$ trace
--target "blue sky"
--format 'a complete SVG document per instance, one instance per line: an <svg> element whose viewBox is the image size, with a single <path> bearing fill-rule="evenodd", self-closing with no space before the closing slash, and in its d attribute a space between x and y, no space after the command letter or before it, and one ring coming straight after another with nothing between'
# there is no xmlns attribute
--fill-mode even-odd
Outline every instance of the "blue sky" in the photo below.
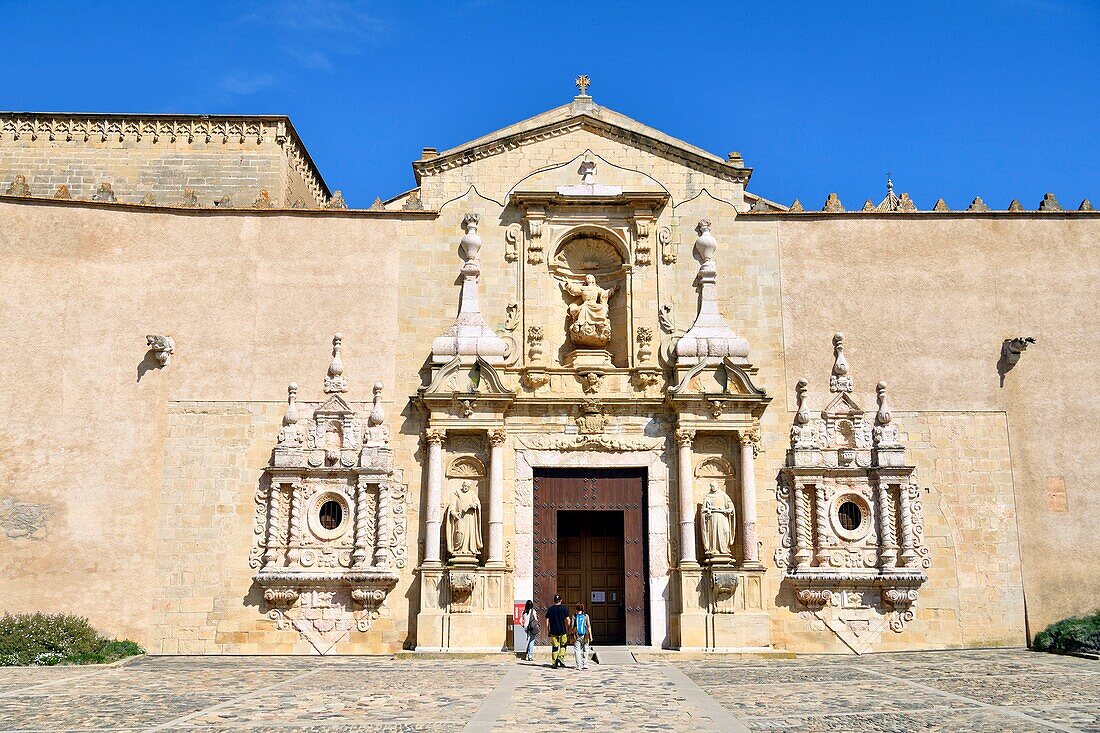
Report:
<svg viewBox="0 0 1100 733"><path fill-rule="evenodd" d="M849 209L883 197L886 172L925 209L942 195L952 208L963 208L977 194L996 209L1017 198L1033 209L1047 190L1074 209L1086 195L1100 206L1100 0L992 0L985 2L768 3L764 2L669 3L341 2L163 3L17 2L0 0L5 59L0 77L0 109L31 111L238 113L289 114L331 188L342 188L351 206L364 206L413 186L410 163L424 145L444 149L567 101L577 92L571 83L579 72L590 75L595 101L718 154L739 150L755 171L749 190L788 204L795 197L818 209L830 191L837 191Z"/></svg>

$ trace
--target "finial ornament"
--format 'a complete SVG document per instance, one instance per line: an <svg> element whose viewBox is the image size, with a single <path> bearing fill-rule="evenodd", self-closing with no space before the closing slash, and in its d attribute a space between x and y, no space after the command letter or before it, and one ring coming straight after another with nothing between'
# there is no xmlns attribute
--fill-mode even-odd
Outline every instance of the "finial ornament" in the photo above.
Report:
<svg viewBox="0 0 1100 733"><path fill-rule="evenodd" d="M844 335L841 331L833 335L834 355L834 363L830 380L830 391L834 393L844 392L849 393L853 390L852 380L849 374L849 367L844 354Z"/></svg>
<svg viewBox="0 0 1100 733"><path fill-rule="evenodd" d="M338 333L333 338L333 358L328 369L328 372L324 382L324 391L326 394L347 392L348 388L348 380L343 374L343 366L341 357L342 339L342 334Z"/></svg>
<svg viewBox="0 0 1100 733"><path fill-rule="evenodd" d="M467 213L462 220L462 227L465 233L460 242L460 253L467 262L478 260L478 254L482 246L482 240L477 231L480 219L480 215L476 213Z"/></svg>
<svg viewBox="0 0 1100 733"><path fill-rule="evenodd" d="M700 258L704 262L712 261L717 245L716 239L711 232L712 222L708 219L701 219L696 226L698 237L695 243L695 249Z"/></svg>
<svg viewBox="0 0 1100 733"><path fill-rule="evenodd" d="M291 425L297 423L299 418L299 414L296 402L296 397L299 385L295 382L290 382L288 386L288 404L283 421L283 425Z"/></svg>
<svg viewBox="0 0 1100 733"><path fill-rule="evenodd" d="M875 419L875 425L872 432L874 446L880 448L892 448L900 446L900 435L897 427L892 424L892 410L887 392L887 383L881 380L876 387L878 403L878 409Z"/></svg>
<svg viewBox="0 0 1100 733"><path fill-rule="evenodd" d="M384 422L385 416L382 404L382 392L384 386L382 382L376 382L373 387L373 406L368 418L368 427L376 427L380 425Z"/></svg>
<svg viewBox="0 0 1100 733"><path fill-rule="evenodd" d="M797 409L795 419L796 424L801 425L805 425L809 423L810 419L810 414L808 406L806 404L806 397L808 389L808 380L805 378L800 378L796 386Z"/></svg>
<svg viewBox="0 0 1100 733"><path fill-rule="evenodd" d="M591 82L589 76L582 74L575 79L575 84L580 90L580 96L587 96L587 89Z"/></svg>

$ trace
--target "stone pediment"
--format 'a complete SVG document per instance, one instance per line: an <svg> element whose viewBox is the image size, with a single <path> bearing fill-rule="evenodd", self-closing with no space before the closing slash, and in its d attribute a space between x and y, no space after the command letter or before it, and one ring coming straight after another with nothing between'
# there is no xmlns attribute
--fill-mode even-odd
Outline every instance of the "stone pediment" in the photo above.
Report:
<svg viewBox="0 0 1100 733"><path fill-rule="evenodd" d="M548 139L577 130L581 130L644 150L722 179L746 184L753 170L732 163L704 150L612 110L595 105L589 97L577 97L574 101L444 151L429 159L413 162L413 168L419 185L422 175L436 175L522 146L531 142Z"/></svg>
<svg viewBox="0 0 1100 733"><path fill-rule="evenodd" d="M665 186L643 171L633 170L616 165L590 150L586 150L571 160L551 165L532 173L517 183L509 193L509 198L515 202L541 201L547 203L584 203L590 201L637 204L654 208L669 200L669 193Z"/></svg>

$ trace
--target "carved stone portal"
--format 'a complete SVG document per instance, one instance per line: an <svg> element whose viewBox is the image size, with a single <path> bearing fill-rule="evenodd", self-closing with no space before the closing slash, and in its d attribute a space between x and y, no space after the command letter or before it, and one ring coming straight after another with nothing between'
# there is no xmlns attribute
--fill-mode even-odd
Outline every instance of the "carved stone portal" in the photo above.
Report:
<svg viewBox="0 0 1100 733"><path fill-rule="evenodd" d="M349 388L340 357L341 339L337 338L324 389L329 397L303 421L295 382L289 386L287 408L269 467L255 494L254 541L248 564L257 571L252 580L262 588L267 615L280 629L294 627L321 655L330 652L353 631L368 632L374 619L385 612L384 601L406 563L407 490L393 470L393 458L381 400L382 384L374 385L372 407L365 415L351 407L341 394Z"/></svg>

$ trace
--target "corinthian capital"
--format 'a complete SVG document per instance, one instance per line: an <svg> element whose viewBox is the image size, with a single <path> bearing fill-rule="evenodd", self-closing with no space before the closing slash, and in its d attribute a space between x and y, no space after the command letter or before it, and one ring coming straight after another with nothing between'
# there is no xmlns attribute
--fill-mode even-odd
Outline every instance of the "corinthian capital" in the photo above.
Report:
<svg viewBox="0 0 1100 733"><path fill-rule="evenodd" d="M446 431L438 428L430 428L425 430L424 437L426 444L431 445L442 445L443 442L446 436Z"/></svg>
<svg viewBox="0 0 1100 733"><path fill-rule="evenodd" d="M503 446L507 438L507 433L503 428L491 430L488 433L489 440L492 446L498 447Z"/></svg>
<svg viewBox="0 0 1100 733"><path fill-rule="evenodd" d="M691 448L696 432L695 430L681 428L676 430L676 436L677 444L681 447L686 447Z"/></svg>

